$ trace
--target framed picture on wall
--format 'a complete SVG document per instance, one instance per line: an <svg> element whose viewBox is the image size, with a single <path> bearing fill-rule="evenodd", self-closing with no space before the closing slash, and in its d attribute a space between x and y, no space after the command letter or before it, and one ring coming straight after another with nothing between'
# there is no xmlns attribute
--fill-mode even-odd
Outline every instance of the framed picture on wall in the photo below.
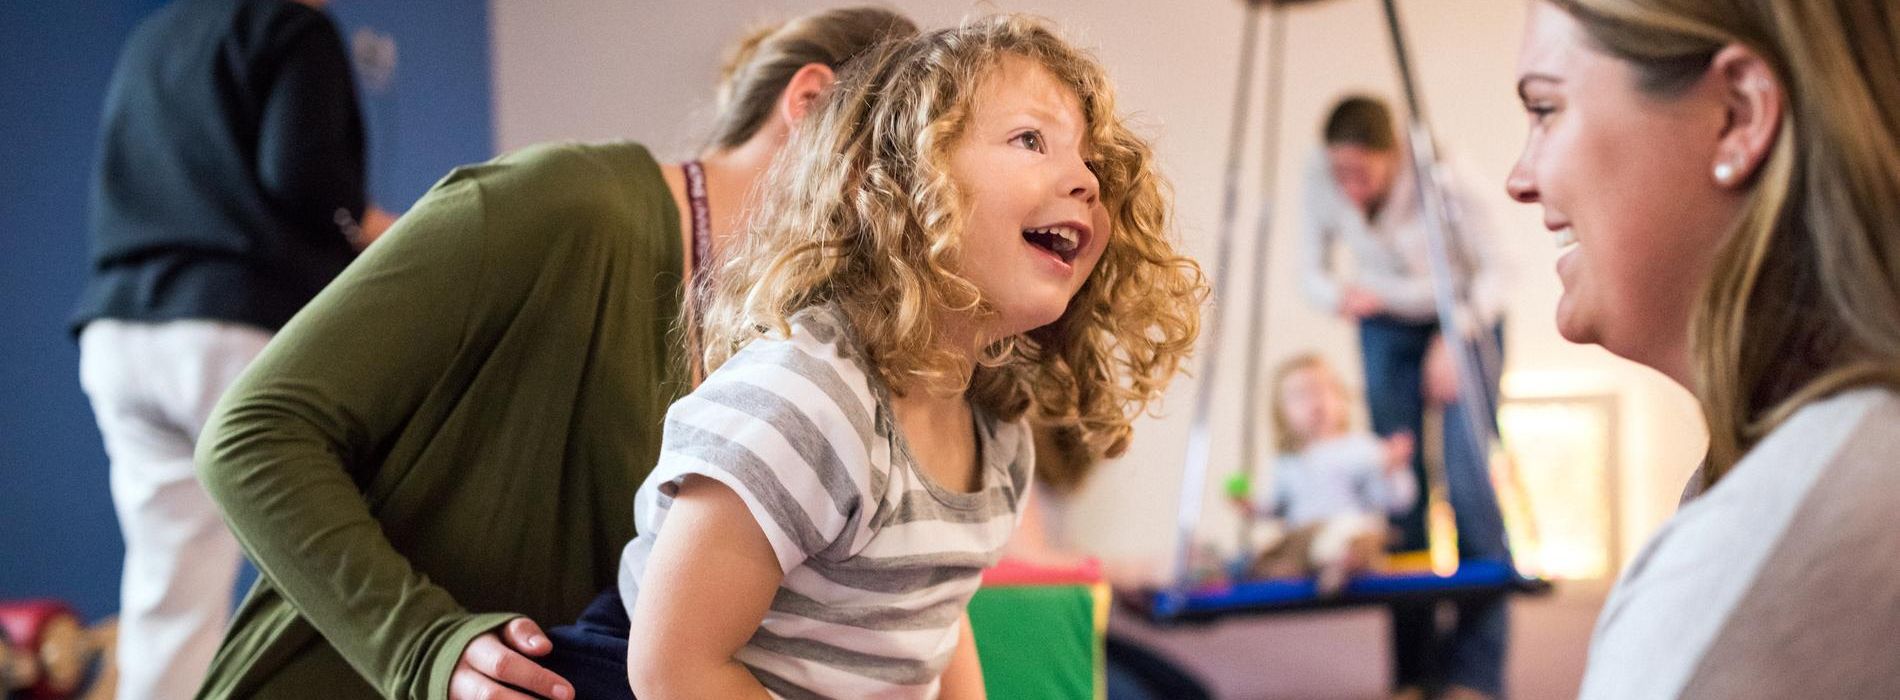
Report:
<svg viewBox="0 0 1900 700"><path fill-rule="evenodd" d="M1620 449L1617 397L1611 393L1567 396L1505 397L1498 410L1503 452L1495 463L1494 476L1520 569L1554 579L1592 580L1613 578L1622 559L1619 549L1617 458Z"/></svg>

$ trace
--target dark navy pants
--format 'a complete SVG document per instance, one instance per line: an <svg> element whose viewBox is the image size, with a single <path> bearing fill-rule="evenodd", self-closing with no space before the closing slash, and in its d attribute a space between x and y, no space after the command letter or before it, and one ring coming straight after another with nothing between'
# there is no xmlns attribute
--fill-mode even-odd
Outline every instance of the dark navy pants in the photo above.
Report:
<svg viewBox="0 0 1900 700"><path fill-rule="evenodd" d="M557 627L547 631L554 650L538 661L546 668L563 677L576 689L576 700L633 700L626 661L629 646L630 624L618 587L611 587L589 604L575 624Z"/></svg>
<svg viewBox="0 0 1900 700"><path fill-rule="evenodd" d="M1438 628L1435 604L1394 605L1393 610L1395 680L1398 685L1435 688L1454 683L1497 696L1503 695L1503 670L1509 623L1506 599L1503 595L1458 602L1456 623L1447 636ZM1413 323L1387 317L1371 317L1360 322L1366 393L1373 431L1384 437L1408 430L1419 439L1411 467L1421 487L1427 483L1422 446L1425 399L1422 387L1423 361L1438 330L1438 323ZM1468 423L1463 405L1446 406L1442 422L1446 484L1454 513L1460 558L1510 561L1510 555L1501 513L1489 476L1488 457L1465 437ZM1419 499L1409 513L1393 519L1401 534L1397 549L1414 550L1426 548L1426 488L1419 488ZM1484 382L1494 407L1498 391L1498 367ZM1501 351L1502 328L1493 326L1491 333Z"/></svg>
<svg viewBox="0 0 1900 700"><path fill-rule="evenodd" d="M605 591L588 606L577 623L548 630L554 651L539 660L543 666L567 679L575 688L577 700L632 700L626 662L630 625L618 587ZM1162 657L1138 645L1110 635L1106 651L1110 700L1202 700L1211 697L1199 681Z"/></svg>

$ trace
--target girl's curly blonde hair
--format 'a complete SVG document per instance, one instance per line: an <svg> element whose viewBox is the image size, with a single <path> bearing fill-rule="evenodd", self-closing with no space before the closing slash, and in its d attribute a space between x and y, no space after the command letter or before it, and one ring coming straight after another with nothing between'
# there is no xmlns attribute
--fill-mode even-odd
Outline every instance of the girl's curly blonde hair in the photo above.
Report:
<svg viewBox="0 0 1900 700"><path fill-rule="evenodd" d="M767 329L788 333L791 314L817 304L836 304L854 328L875 371L892 391L966 391L972 402L1001 420L1014 420L1034 406L1044 421L1072 426L1093 453L1116 457L1128 447L1132 420L1155 399L1192 350L1206 288L1197 264L1177 252L1171 240L1170 193L1147 142L1129 130L1115 111L1113 90L1097 61L1059 38L1043 21L1019 15L1000 15L886 44L851 61L763 178L746 236L730 252L705 301L706 366L710 372ZM1039 64L1078 96L1086 122L1088 146L1112 229L1101 259L1057 322L987 347L972 377L963 375L956 352L937 343L945 311L982 314L990 310L976 286L955 271L967 201L950 175L949 155L968 123L979 86L1010 55Z"/></svg>

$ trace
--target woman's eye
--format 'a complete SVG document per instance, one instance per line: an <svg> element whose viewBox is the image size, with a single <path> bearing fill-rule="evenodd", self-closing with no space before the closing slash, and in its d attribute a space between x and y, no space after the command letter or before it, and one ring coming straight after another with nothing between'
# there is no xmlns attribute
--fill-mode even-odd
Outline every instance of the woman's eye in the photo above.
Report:
<svg viewBox="0 0 1900 700"><path fill-rule="evenodd" d="M1542 123L1551 115L1556 111L1555 106L1544 103L1526 103L1525 109L1533 123Z"/></svg>
<svg viewBox="0 0 1900 700"><path fill-rule="evenodd" d="M1040 132L1034 130L1030 130L1017 135L1013 140L1028 149L1040 153L1045 152L1044 143Z"/></svg>

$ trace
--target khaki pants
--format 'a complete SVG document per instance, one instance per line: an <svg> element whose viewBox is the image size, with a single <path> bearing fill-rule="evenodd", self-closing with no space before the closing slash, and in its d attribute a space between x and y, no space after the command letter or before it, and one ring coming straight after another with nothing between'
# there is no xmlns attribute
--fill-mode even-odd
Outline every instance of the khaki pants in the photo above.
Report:
<svg viewBox="0 0 1900 700"><path fill-rule="evenodd" d="M119 698L163 700L192 697L201 682L228 622L240 557L239 546L196 476L193 455L197 437L220 396L270 340L270 333L250 326L202 321L143 323L102 320L89 323L81 334L81 384L90 399L110 463L110 488L125 543L118 642Z"/></svg>

